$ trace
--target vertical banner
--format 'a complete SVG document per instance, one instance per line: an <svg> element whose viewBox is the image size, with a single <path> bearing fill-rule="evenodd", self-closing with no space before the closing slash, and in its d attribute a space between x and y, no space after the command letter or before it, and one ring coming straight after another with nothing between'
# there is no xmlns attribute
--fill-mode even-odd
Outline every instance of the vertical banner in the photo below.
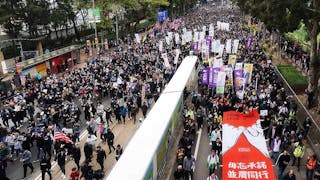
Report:
<svg viewBox="0 0 320 180"><path fill-rule="evenodd" d="M192 36L192 31L187 31L185 34L185 38L186 42L191 42L193 37Z"/></svg>
<svg viewBox="0 0 320 180"><path fill-rule="evenodd" d="M208 79L208 83L209 87L214 87L214 71L213 67L210 67L209 70L208 77L209 75Z"/></svg>
<svg viewBox="0 0 320 180"><path fill-rule="evenodd" d="M244 77L246 80L246 84L250 84L252 79L252 76L253 64L245 63L244 66L243 70L244 76Z"/></svg>
<svg viewBox="0 0 320 180"><path fill-rule="evenodd" d="M234 67L236 63L236 55L229 55L228 62L229 67L235 68Z"/></svg>
<svg viewBox="0 0 320 180"><path fill-rule="evenodd" d="M268 150L259 118L260 118L259 114L256 109L248 114L244 114L234 111L224 112L223 116L222 127L223 131L222 140L222 162L223 166L222 173L222 180L276 180L276 179L271 160L270 161Z"/></svg>
<svg viewBox="0 0 320 180"><path fill-rule="evenodd" d="M236 40L233 40L232 53L233 54L237 54L239 44L239 40L238 39L234 39Z"/></svg>
<svg viewBox="0 0 320 180"><path fill-rule="evenodd" d="M206 68L203 68L201 75L202 73L202 84L207 84L208 86L209 82L209 74L210 68L204 67Z"/></svg>
<svg viewBox="0 0 320 180"><path fill-rule="evenodd" d="M220 57L224 56L223 55L225 45L221 44L220 45L218 55Z"/></svg>
<svg viewBox="0 0 320 180"><path fill-rule="evenodd" d="M175 33L174 38L175 36L175 42L176 44L180 44L180 40L179 33Z"/></svg>
<svg viewBox="0 0 320 180"><path fill-rule="evenodd" d="M198 31L194 31L193 43L194 42L198 42L199 40L199 32Z"/></svg>
<svg viewBox="0 0 320 180"><path fill-rule="evenodd" d="M227 39L226 44L226 53L230 54L231 52L231 39Z"/></svg>
<svg viewBox="0 0 320 180"><path fill-rule="evenodd" d="M201 41L205 41L205 32L200 32L199 37L200 42Z"/></svg>
<svg viewBox="0 0 320 180"><path fill-rule="evenodd" d="M162 52L163 50L163 41L161 39L159 42L159 51Z"/></svg>
<svg viewBox="0 0 320 180"><path fill-rule="evenodd" d="M243 70L241 69L236 69L238 70L234 70L234 84L235 90L236 92L241 90L243 85L245 85L245 79L243 77Z"/></svg>
<svg viewBox="0 0 320 180"><path fill-rule="evenodd" d="M220 68L218 67L213 67L212 76L213 80L212 87L216 88L217 86L218 74L220 70Z"/></svg>
<svg viewBox="0 0 320 180"><path fill-rule="evenodd" d="M212 23L209 25L209 36L214 37L214 27Z"/></svg>
<svg viewBox="0 0 320 180"><path fill-rule="evenodd" d="M215 53L219 53L221 42L220 44L220 39L216 40L213 41L212 50L211 52Z"/></svg>
<svg viewBox="0 0 320 180"><path fill-rule="evenodd" d="M171 42L170 37L168 36L165 37L166 45L169 46L170 46Z"/></svg>
<svg viewBox="0 0 320 180"><path fill-rule="evenodd" d="M140 35L136 33L135 35L135 39L136 43L140 44L141 40Z"/></svg>
<svg viewBox="0 0 320 180"><path fill-rule="evenodd" d="M226 69L225 67L226 79L225 86L228 87L233 87L233 68L231 67L227 67Z"/></svg>
<svg viewBox="0 0 320 180"><path fill-rule="evenodd" d="M196 55L198 52L198 48L199 50L198 45L199 43L198 42L194 42L193 45L193 50Z"/></svg>
<svg viewBox="0 0 320 180"><path fill-rule="evenodd" d="M164 66L165 64L166 68L170 68L171 67L169 62L168 59L167 53L163 53L161 56L164 61Z"/></svg>
<svg viewBox="0 0 320 180"><path fill-rule="evenodd" d="M223 71L219 71L217 77L216 92L218 94L224 94L225 86L226 77L226 73Z"/></svg>
<svg viewBox="0 0 320 180"><path fill-rule="evenodd" d="M251 45L253 39L251 35L249 38L248 36L247 45L246 43L246 48L249 49Z"/></svg>

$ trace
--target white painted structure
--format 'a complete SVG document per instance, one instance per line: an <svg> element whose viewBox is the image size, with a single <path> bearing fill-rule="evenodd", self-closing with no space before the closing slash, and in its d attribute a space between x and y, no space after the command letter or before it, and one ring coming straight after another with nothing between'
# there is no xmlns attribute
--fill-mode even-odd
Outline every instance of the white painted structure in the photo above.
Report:
<svg viewBox="0 0 320 180"><path fill-rule="evenodd" d="M132 138L121 157L114 167L109 175L106 179L109 180L123 180L128 179L132 180L153 179L157 179L160 170L157 166L162 163L157 161L165 160L163 154L170 144L169 142L172 136L174 136L179 118L180 111L183 107L183 92L186 86L190 85L196 76L195 65L197 60L197 56L188 56L183 61L165 89L164 90L155 104L138 130Z"/></svg>

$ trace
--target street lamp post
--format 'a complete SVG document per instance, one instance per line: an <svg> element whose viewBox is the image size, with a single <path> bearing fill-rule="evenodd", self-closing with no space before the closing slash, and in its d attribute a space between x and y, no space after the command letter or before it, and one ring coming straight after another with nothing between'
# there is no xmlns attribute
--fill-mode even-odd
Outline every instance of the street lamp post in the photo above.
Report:
<svg viewBox="0 0 320 180"><path fill-rule="evenodd" d="M95 0L92 0L92 5L93 13L94 25L95 35L95 39L97 39L98 38L97 31L96 21L95 12L94 13L95 9ZM98 46L96 43L96 48L97 50L97 46ZM98 53L97 51L96 53Z"/></svg>
<svg viewBox="0 0 320 180"><path fill-rule="evenodd" d="M119 34L118 30L119 32L118 27L118 14L117 12L115 17L116 19L116 42L117 46L119 42Z"/></svg>
<svg viewBox="0 0 320 180"><path fill-rule="evenodd" d="M116 10L115 15L115 22L116 28L115 26L116 30L116 43L118 46L119 40L119 19L120 17L120 20L123 20L124 17L123 16L126 11L122 8L118 8L120 9ZM119 17L117 16L121 16Z"/></svg>

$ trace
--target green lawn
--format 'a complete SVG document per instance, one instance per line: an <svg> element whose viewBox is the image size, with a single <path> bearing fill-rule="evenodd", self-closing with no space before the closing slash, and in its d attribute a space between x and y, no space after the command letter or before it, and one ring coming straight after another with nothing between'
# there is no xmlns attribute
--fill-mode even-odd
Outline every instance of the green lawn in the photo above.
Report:
<svg viewBox="0 0 320 180"><path fill-rule="evenodd" d="M291 86L300 85L305 85L309 82L307 82L307 78L302 75L293 65L279 65L277 67L281 73Z"/></svg>

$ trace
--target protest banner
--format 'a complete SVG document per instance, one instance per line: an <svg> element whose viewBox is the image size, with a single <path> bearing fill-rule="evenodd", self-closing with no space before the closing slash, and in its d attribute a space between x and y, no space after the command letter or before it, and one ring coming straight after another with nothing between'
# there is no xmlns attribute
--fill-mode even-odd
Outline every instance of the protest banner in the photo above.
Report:
<svg viewBox="0 0 320 180"><path fill-rule="evenodd" d="M223 166L222 173L222 180L229 180L233 179L238 180L257 180L255 179L263 180L275 180L274 168L271 161L264 136L263 130L261 127L260 117L256 109L248 114L244 114L234 111L223 112L222 130L223 134L222 139L222 162Z"/></svg>
<svg viewBox="0 0 320 180"><path fill-rule="evenodd" d="M236 55L229 55L228 61L228 65L230 65L230 67L234 68L236 61Z"/></svg>
<svg viewBox="0 0 320 180"><path fill-rule="evenodd" d="M246 84L250 84L252 79L252 76L253 64L245 63L244 66L243 70L244 76L244 77L246 80Z"/></svg>
<svg viewBox="0 0 320 180"><path fill-rule="evenodd" d="M167 53L162 53L162 55L161 56L164 61L164 64L166 68L170 68L171 67L168 59Z"/></svg>
<svg viewBox="0 0 320 180"><path fill-rule="evenodd" d="M226 77L226 73L223 71L219 71L217 77L216 92L216 94L224 94L225 87Z"/></svg>
<svg viewBox="0 0 320 180"><path fill-rule="evenodd" d="M234 39L236 40L233 40L232 52L233 54L237 54L239 44L239 40L238 39Z"/></svg>
<svg viewBox="0 0 320 180"><path fill-rule="evenodd" d="M202 80L202 84L204 84L208 85L209 83L209 76L210 68L206 68L208 67L204 68L203 69L201 74Z"/></svg>
<svg viewBox="0 0 320 180"><path fill-rule="evenodd" d="M231 39L227 39L226 44L226 45L225 49L226 47L226 53L230 54L231 52Z"/></svg>

